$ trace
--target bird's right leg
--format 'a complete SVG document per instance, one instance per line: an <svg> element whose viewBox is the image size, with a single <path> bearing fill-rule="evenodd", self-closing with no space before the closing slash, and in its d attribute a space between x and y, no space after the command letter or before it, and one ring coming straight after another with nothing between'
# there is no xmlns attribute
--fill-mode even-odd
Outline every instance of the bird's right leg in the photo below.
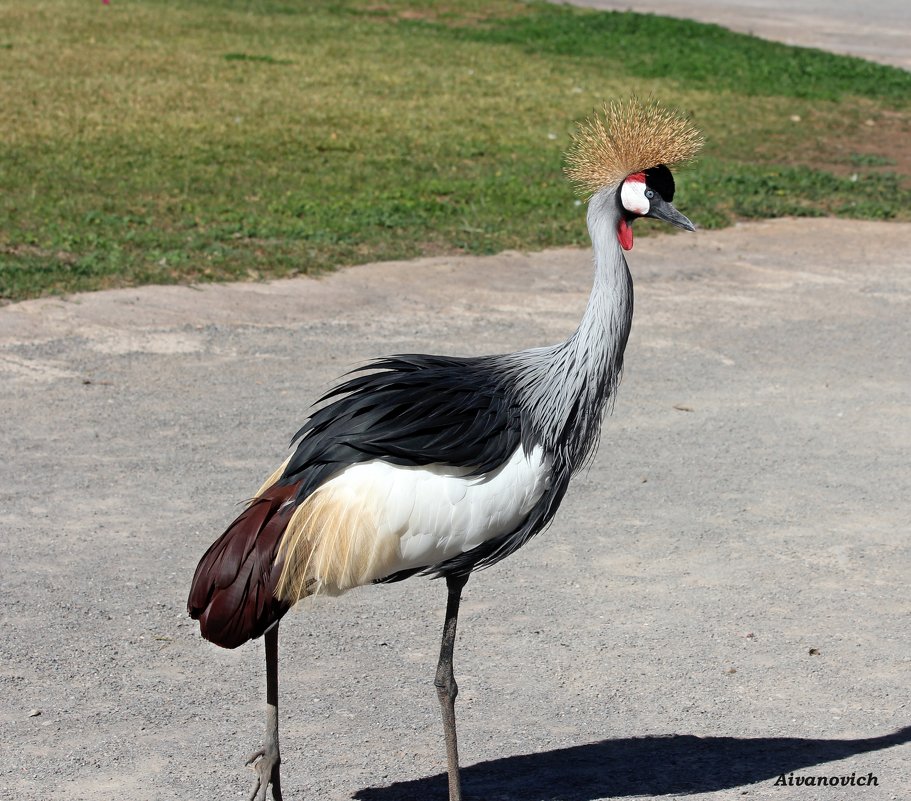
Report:
<svg viewBox="0 0 911 801"><path fill-rule="evenodd" d="M247 801L266 801L266 794L271 783L273 801L282 801L280 781L280 760L278 733L278 623L265 633L267 696L266 734L264 746L249 757L246 764L252 766L257 778Z"/></svg>
<svg viewBox="0 0 911 801"><path fill-rule="evenodd" d="M453 654L461 592L469 578L465 576L447 576L448 599L439 660L436 673L435 682L442 713L447 754L449 791L449 801L458 801L462 800L454 705L458 693L458 689L453 672Z"/></svg>

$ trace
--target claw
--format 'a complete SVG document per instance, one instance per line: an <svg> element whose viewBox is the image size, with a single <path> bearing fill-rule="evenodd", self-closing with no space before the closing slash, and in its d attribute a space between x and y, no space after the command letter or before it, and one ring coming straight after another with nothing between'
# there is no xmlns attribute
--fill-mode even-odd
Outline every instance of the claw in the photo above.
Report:
<svg viewBox="0 0 911 801"><path fill-rule="evenodd" d="M271 783L273 801L282 801L279 767L281 761L278 752L268 752L263 748L252 753L245 764L250 767L256 775L255 782L248 797L248 801L266 801L268 789Z"/></svg>

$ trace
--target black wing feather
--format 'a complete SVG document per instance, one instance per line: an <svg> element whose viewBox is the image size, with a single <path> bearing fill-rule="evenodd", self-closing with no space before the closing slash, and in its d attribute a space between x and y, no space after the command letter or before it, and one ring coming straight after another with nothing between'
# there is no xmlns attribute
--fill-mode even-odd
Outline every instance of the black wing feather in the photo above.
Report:
<svg viewBox="0 0 911 801"><path fill-rule="evenodd" d="M350 465L379 458L400 465L448 464L480 475L499 467L522 442L522 420L518 404L504 379L497 373L495 361L489 358L465 358L409 354L380 359L361 368L321 398L326 404L316 411L292 439L298 443L281 479L282 483L301 482L296 499L301 500L332 475Z"/></svg>

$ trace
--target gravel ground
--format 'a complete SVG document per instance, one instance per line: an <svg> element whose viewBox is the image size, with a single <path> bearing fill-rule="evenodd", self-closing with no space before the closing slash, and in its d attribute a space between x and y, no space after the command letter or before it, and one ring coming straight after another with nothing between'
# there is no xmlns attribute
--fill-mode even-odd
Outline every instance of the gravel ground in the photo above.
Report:
<svg viewBox="0 0 911 801"><path fill-rule="evenodd" d="M909 321L911 225L783 220L710 232L639 239L630 257L637 305L624 382L593 467L577 479L554 526L517 554L467 583L456 655L462 754L468 799L576 801L636 796L707 799L907 799L911 789L909 599ZM0 448L0 610L0 787L9 799L227 799L244 797L250 778L240 763L261 738L264 686L262 642L228 652L203 642L184 608L190 577L202 552L283 455L311 400L339 374L370 356L412 350L474 354L548 343L569 334L581 313L591 277L588 252L562 251L371 265L322 278L200 288L154 287L28 302L0 309ZM307 604L282 624L282 731L286 799L444 799L442 736L432 679L446 592L440 582L416 579ZM875 775L876 787L776 786L791 771L797 777Z"/></svg>

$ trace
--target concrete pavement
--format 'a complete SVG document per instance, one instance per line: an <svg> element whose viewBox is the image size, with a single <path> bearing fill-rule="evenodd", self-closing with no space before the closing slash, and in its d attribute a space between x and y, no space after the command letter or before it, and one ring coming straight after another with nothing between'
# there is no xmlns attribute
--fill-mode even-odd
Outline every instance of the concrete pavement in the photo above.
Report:
<svg viewBox="0 0 911 801"><path fill-rule="evenodd" d="M862 789L865 801L899 801L911 784L911 734L908 711L909 450L910 226L833 220L780 220L691 235L639 237L629 259L636 284L636 312L623 384L593 468L577 478L554 526L508 560L472 578L467 587L456 658L461 743L468 799L582 801L630 796L807 801L807 788L776 785L778 775L876 775L879 785ZM149 287L26 302L0 309L0 611L0 786L9 797L55 801L240 798L249 780L240 763L262 736L262 643L227 652L202 642L183 605L198 557L277 462L312 400L339 374L373 355L414 350L478 354L552 342L573 331L591 282L588 252L565 251L366 265L321 278L209 287ZM391 801L443 799L443 749L432 679L445 593L440 583L416 579L312 603L281 625L284 797ZM860 789L825 787L826 801L855 801Z"/></svg>
<svg viewBox="0 0 911 801"><path fill-rule="evenodd" d="M911 70L911 5L905 0L884 0L874 3L863 3L851 0L688 0L684 3L667 0L569 0L572 4L607 10L633 11L678 17L718 24L733 30L793 45L817 48L859 57Z"/></svg>

